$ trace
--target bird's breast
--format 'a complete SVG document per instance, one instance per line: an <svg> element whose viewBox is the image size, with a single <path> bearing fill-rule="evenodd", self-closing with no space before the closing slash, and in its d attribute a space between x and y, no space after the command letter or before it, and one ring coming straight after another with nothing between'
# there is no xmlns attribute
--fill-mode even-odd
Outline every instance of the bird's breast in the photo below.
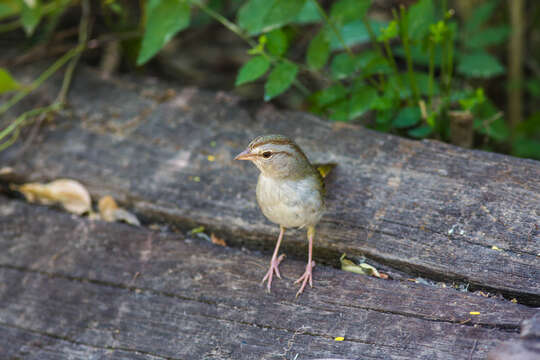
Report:
<svg viewBox="0 0 540 360"><path fill-rule="evenodd" d="M322 190L320 182L318 178L309 176L304 178L291 180L270 178L261 174L257 184L257 200L261 208L264 215L271 221L285 227L298 227L311 225L315 225L320 219L324 210L324 204L322 196Z"/></svg>

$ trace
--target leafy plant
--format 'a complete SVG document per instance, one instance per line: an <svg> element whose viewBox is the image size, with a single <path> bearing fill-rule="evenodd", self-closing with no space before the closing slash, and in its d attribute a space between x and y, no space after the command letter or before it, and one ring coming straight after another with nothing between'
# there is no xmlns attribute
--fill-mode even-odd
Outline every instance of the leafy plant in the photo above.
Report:
<svg viewBox="0 0 540 360"><path fill-rule="evenodd" d="M318 0L230 0L236 13L224 15L224 0L147 0L141 2L140 41L135 62L139 65L145 64L163 48L167 42L183 30L215 20L240 37L249 45L251 58L239 69L235 85L240 86L255 81L264 82L264 100L269 101L294 88L299 91L310 111L336 121L359 121L372 128L416 138L433 137L449 141L450 135L451 111L458 110L472 115L474 132L494 143L511 143L513 154L540 157L540 151L530 151L537 138L530 138L531 129L540 127L535 113L512 134L501 112L479 86L483 81L505 74L505 67L489 50L507 40L510 29L506 24L491 25L491 20L501 0L487 0L477 7L463 23L456 20L453 10L447 8L447 0L420 0L407 8L402 6L394 10L387 21L370 19L367 15L372 5L372 0L341 0L330 2L326 9ZM29 37L36 33L36 28L45 22L49 33L65 9L80 3L74 0L4 0L0 6L0 19L14 19L0 23L0 32L22 27ZM125 3L115 0L101 0L107 24L118 27L106 14L113 13L121 17L124 30L130 30ZM25 91L4 69L0 69L0 91L15 91L15 97ZM531 94L540 92L537 78L526 83Z"/></svg>

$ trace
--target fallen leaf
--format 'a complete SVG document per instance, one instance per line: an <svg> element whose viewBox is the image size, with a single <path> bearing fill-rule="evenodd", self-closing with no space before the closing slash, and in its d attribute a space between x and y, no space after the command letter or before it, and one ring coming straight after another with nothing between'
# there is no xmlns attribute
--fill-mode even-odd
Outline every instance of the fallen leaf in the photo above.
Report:
<svg viewBox="0 0 540 360"><path fill-rule="evenodd" d="M502 251L502 249L494 245L490 248L493 250L500 251Z"/></svg>
<svg viewBox="0 0 540 360"><path fill-rule="evenodd" d="M215 156L213 155L209 155L208 154L207 159L209 162L214 162L215 160Z"/></svg>
<svg viewBox="0 0 540 360"><path fill-rule="evenodd" d="M12 167L3 167L1 168L0 169L0 175L5 175L12 174L14 171Z"/></svg>
<svg viewBox="0 0 540 360"><path fill-rule="evenodd" d="M211 242L214 244L226 247L227 246L226 242L222 239L214 235L216 234L212 233L211 234Z"/></svg>
<svg viewBox="0 0 540 360"><path fill-rule="evenodd" d="M114 218L114 213L118 208L118 206L116 202L112 197L107 195L101 198L98 203L98 209L102 219L106 221L111 222L115 221Z"/></svg>
<svg viewBox="0 0 540 360"><path fill-rule="evenodd" d="M344 337L335 337L334 340L337 341L344 341Z"/></svg>
<svg viewBox="0 0 540 360"><path fill-rule="evenodd" d="M102 219L109 222L116 222L123 221L131 225L140 226L140 222L135 215L124 209L119 207L113 197L107 195L101 198L98 203L98 209Z"/></svg>
<svg viewBox="0 0 540 360"><path fill-rule="evenodd" d="M381 275L376 268L366 263L355 264L354 262L345 258L347 254L343 254L340 259L341 265L342 270L360 274L378 277L381 278L383 277Z"/></svg>
<svg viewBox="0 0 540 360"><path fill-rule="evenodd" d="M27 183L20 186L12 185L11 188L22 193L29 202L34 203L38 203L48 205L59 203L68 211L79 215L91 211L91 201L89 193L83 185L75 180L67 179L59 179L46 184L36 183Z"/></svg>

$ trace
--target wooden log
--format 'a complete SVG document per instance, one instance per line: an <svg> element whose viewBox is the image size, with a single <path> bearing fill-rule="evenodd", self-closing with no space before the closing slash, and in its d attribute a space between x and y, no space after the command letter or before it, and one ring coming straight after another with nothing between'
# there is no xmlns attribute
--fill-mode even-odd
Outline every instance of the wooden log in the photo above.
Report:
<svg viewBox="0 0 540 360"><path fill-rule="evenodd" d="M540 306L540 266L538 250L540 246L540 163L486 152L466 150L434 141L413 141L352 126L333 124L303 113L277 111L268 105L249 113L226 94L209 93L191 88L173 90L156 80L134 79L103 81L90 70L80 70L70 94L71 113L58 118L43 131L31 149L21 154L21 143L0 154L0 163L13 169L11 176L3 176L4 181L41 181L64 177L75 178L88 186L94 196L112 195L147 221L163 221L184 228L202 225L226 238L230 245L269 250L273 247L279 229L263 217L255 202L255 185L258 172L255 166L231 160L254 136L265 133L283 133L296 140L312 160L318 162L336 162L338 166L328 180L328 211L319 225L315 245L315 260L335 265L340 254L361 255L408 273L450 282L464 282L472 290L485 289L497 292L526 304ZM293 256L305 258L306 244L304 231L285 234L284 251ZM44 87L24 108L35 105L57 90L59 82Z"/></svg>
<svg viewBox="0 0 540 360"><path fill-rule="evenodd" d="M315 270L316 286L296 300L292 280L303 271L305 262L289 259L282 264L283 279L275 281L272 293L268 294L260 283L268 262L268 257L228 247L220 247L198 238L118 224L90 220L45 207L0 198L0 352L13 358L52 359L126 358L143 359L199 359L208 358L231 359L333 358L346 359L465 359L484 359L488 351L504 340L519 338L519 322L535 315L536 310L522 305L447 288L434 287L403 281L384 280L345 272L319 265Z"/></svg>

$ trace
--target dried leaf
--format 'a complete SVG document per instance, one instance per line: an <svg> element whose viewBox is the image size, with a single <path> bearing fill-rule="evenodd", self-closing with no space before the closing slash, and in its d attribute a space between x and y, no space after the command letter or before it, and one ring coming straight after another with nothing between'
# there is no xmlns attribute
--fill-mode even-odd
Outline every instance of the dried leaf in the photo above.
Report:
<svg viewBox="0 0 540 360"><path fill-rule="evenodd" d="M222 239L214 235L216 234L212 233L211 234L211 242L214 244L226 247L227 246L226 242Z"/></svg>
<svg viewBox="0 0 540 360"><path fill-rule="evenodd" d="M383 278L376 268L366 263L355 264L354 262L345 258L347 254L343 254L340 259L341 265L342 270L365 275L373 276Z"/></svg>
<svg viewBox="0 0 540 360"><path fill-rule="evenodd" d="M140 226L140 222L135 215L122 208L118 207L118 206L114 199L110 196L104 196L99 200L98 205L99 212L103 220L110 222L116 222L123 221L131 225Z"/></svg>
<svg viewBox="0 0 540 360"><path fill-rule="evenodd" d="M118 206L114 199L110 196L105 196L100 199L98 203L98 207L99 213L102 219L108 222L112 222L115 221L114 218L114 213L118 208Z"/></svg>
<svg viewBox="0 0 540 360"><path fill-rule="evenodd" d="M68 211L79 215L91 211L91 201L89 193L83 185L75 180L67 179L58 179L47 184L35 183L29 183L18 186L14 185L10 187L22 193L28 201L47 205L59 203Z"/></svg>

